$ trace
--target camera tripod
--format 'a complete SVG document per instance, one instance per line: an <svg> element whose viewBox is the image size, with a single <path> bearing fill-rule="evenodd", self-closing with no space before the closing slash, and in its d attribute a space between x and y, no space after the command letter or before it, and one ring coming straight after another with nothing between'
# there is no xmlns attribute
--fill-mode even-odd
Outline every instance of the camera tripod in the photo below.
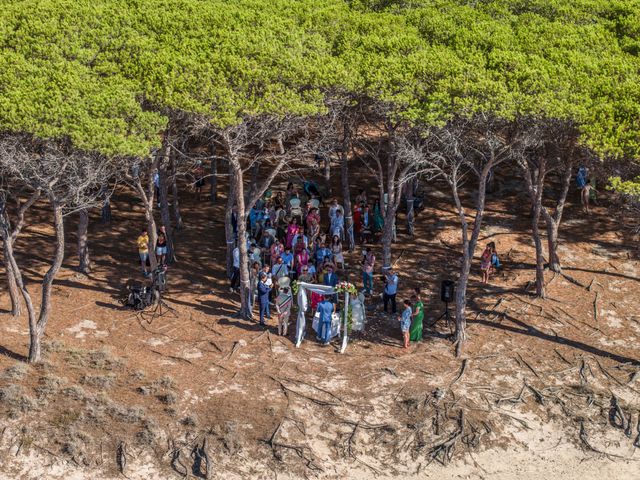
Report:
<svg viewBox="0 0 640 480"><path fill-rule="evenodd" d="M151 289L151 300L150 304L151 308L141 312L141 316L150 324L154 318L163 316L169 312L176 317L178 316L176 310L165 302L163 299L163 292L166 287L165 269L159 267L151 274L153 275ZM145 314L149 316L149 318L145 318Z"/></svg>

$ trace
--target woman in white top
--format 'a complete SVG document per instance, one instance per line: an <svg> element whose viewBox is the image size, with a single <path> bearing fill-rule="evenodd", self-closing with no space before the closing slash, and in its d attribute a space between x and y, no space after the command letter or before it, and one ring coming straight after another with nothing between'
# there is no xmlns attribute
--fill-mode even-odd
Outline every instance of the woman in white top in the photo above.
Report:
<svg viewBox="0 0 640 480"><path fill-rule="evenodd" d="M331 249L333 256L333 260L337 268L344 269L344 258L342 250L342 244L339 235L334 235L332 240Z"/></svg>

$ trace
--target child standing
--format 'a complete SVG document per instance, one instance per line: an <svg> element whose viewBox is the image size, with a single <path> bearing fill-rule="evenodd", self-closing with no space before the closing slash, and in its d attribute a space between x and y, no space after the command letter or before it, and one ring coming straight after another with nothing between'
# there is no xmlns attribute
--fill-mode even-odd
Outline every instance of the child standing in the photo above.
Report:
<svg viewBox="0 0 640 480"><path fill-rule="evenodd" d="M411 322L412 312L410 300L404 300L404 309L402 313L398 318L400 325L403 337L403 348L408 349L409 345Z"/></svg>

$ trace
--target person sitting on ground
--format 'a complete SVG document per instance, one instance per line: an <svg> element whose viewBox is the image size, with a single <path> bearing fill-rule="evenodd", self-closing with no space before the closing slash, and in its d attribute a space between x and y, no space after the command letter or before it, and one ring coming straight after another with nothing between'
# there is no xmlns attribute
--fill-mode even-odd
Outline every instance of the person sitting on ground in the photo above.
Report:
<svg viewBox="0 0 640 480"><path fill-rule="evenodd" d="M404 300L404 309L402 313L398 318L400 325L403 337L403 348L408 350L409 346L410 333L411 325L411 318L412 314L411 303L409 300Z"/></svg>
<svg viewBox="0 0 640 480"><path fill-rule="evenodd" d="M488 284L490 275L491 267L492 252L491 248L488 244L481 255L480 263L480 267L482 272L482 284Z"/></svg>
<svg viewBox="0 0 640 480"><path fill-rule="evenodd" d="M278 335L283 336L287 336L287 334L293 298L290 290L288 278L284 278L280 284L281 286L275 302L278 315Z"/></svg>
<svg viewBox="0 0 640 480"><path fill-rule="evenodd" d="M423 328L424 310L424 306L421 300L420 295L420 290L418 286L415 290L416 293L411 298L413 304L412 317L412 322L410 330L409 340L414 342L423 340Z"/></svg>
<svg viewBox="0 0 640 480"><path fill-rule="evenodd" d="M147 263L149 256L149 239L147 229L143 228L140 235L138 237L136 242L137 244L139 256L142 268L142 273L146 278L149 274L147 267Z"/></svg>
<svg viewBox="0 0 640 480"><path fill-rule="evenodd" d="M158 232L158 236L156 244L156 253L159 266L166 266L166 259L168 250L167 247L167 243L166 236L161 226L161 230Z"/></svg>

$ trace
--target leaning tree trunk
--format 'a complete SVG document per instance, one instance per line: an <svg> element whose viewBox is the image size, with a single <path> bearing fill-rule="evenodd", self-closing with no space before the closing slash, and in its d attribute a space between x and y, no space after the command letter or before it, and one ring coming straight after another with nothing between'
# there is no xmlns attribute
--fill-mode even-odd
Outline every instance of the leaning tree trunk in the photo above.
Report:
<svg viewBox="0 0 640 480"><path fill-rule="evenodd" d="M87 209L81 209L79 213L77 236L77 251L79 263L79 271L85 275L91 273L91 266L88 242L88 237L89 215Z"/></svg>
<svg viewBox="0 0 640 480"><path fill-rule="evenodd" d="M563 173L562 182L562 189L556 203L556 207L552 216L545 207L542 208L542 214L546 223L548 238L549 260L549 269L557 273L562 273L562 268L560 258L558 254L558 233L571 182L572 167L573 163L570 159Z"/></svg>
<svg viewBox="0 0 640 480"><path fill-rule="evenodd" d="M238 237L240 281L240 298L241 302L239 314L242 318L252 319L252 314L250 300L250 282L248 264L248 257L247 244L244 240L246 235L245 206L243 178L243 172L236 160L230 161L231 177L231 181L234 185L233 189L236 193L238 226Z"/></svg>
<svg viewBox="0 0 640 480"><path fill-rule="evenodd" d="M179 231L183 229L184 227L183 219L182 218L179 203L179 191L177 183L177 168L176 164L175 155L171 156L171 173L172 195L173 212L176 225L176 229Z"/></svg>
<svg viewBox="0 0 640 480"><path fill-rule="evenodd" d="M41 342L51 310L51 295L53 282L62 264L64 257L64 249L65 245L62 207L51 194L50 201L52 205L54 215L55 247L55 251L53 263L45 275L42 282L42 290L40 310L37 321L35 321L35 315L30 315L29 323L30 335L30 345L28 361L31 363L37 363L41 361Z"/></svg>
<svg viewBox="0 0 640 480"><path fill-rule="evenodd" d="M14 277L15 282L20 291L27 309L28 318L30 327L37 324L35 310L31 296L23 280L22 274L16 261L13 250L13 246L11 242L7 243L5 241L5 261L11 265L11 271Z"/></svg>
<svg viewBox="0 0 640 480"><path fill-rule="evenodd" d="M355 248L354 223L350 195L349 179L348 156L351 134L348 126L345 125L343 139L341 157L341 185L343 197L343 203L345 215L345 227L347 238L349 251L353 251Z"/></svg>
<svg viewBox="0 0 640 480"><path fill-rule="evenodd" d="M8 288L11 304L11 309L10 314L15 317L21 316L20 292L17 284L11 263L8 259L9 255L8 251L12 247L6 243L12 241L8 238L3 240L3 263L4 263L7 280Z"/></svg>

